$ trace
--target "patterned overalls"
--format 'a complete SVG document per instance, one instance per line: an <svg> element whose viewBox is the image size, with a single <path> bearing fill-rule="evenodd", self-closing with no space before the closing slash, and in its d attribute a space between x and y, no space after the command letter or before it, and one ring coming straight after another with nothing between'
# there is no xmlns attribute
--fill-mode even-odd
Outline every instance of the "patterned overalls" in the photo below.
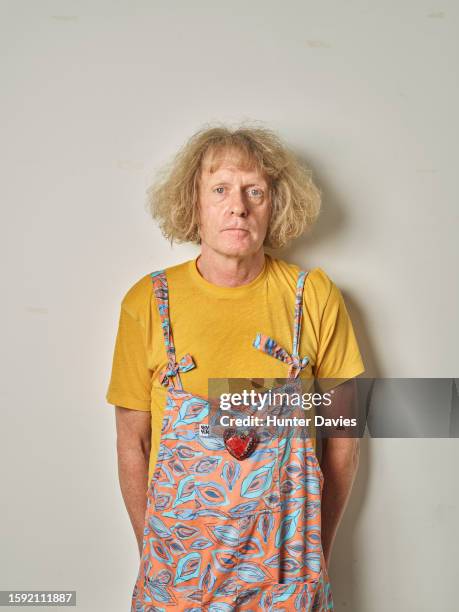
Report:
<svg viewBox="0 0 459 612"><path fill-rule="evenodd" d="M196 367L189 352L177 362L169 317L167 280L165 270L151 273L154 291L160 314L169 364L160 374L161 381L167 388L167 401L164 413L157 464L148 489L141 562L132 597L131 612L232 612L285 611L320 612L333 609L332 593L321 544L321 500L323 477L310 437L286 435L262 438L251 455L240 461L230 454L221 436L203 435L198 425L208 422L210 401L183 390L180 373ZM294 319L293 349L291 354L266 335L257 333L252 346L288 365L287 384L297 385L299 372L309 363L307 356L301 359L298 354L301 325L303 288L307 272L300 271L297 284Z"/></svg>

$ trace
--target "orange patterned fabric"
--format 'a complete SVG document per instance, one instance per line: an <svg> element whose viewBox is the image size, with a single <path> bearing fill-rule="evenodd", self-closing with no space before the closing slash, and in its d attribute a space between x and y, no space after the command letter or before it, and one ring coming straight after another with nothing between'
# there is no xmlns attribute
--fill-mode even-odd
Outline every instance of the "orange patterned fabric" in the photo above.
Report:
<svg viewBox="0 0 459 612"><path fill-rule="evenodd" d="M332 593L321 544L321 502L323 475L307 431L298 437L292 430L277 431L276 435L262 430L255 450L243 460L237 460L228 451L222 437L211 432L204 435L200 426L209 422L210 406L209 399L184 391L180 374L196 366L189 353L177 361L169 316L167 276L165 270L150 274L160 314L169 365L161 374L163 384L167 385L167 399L162 426L160 449L156 467L148 489L141 562L132 597L131 612L157 612L178 611L189 612L310 611L320 612L333 609ZM301 271L297 282L292 353L261 332L252 342L254 347L286 363L288 383L275 391L300 392L298 375L309 359L298 355L299 337L301 329L302 293L307 272Z"/></svg>

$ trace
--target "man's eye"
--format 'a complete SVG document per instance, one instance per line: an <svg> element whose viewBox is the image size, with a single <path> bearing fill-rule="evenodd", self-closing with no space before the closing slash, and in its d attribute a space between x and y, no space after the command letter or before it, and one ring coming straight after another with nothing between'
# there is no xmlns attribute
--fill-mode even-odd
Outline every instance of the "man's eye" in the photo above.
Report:
<svg viewBox="0 0 459 612"><path fill-rule="evenodd" d="M261 197L263 193L262 190L254 188L250 189L250 195L253 197L257 197L255 198Z"/></svg>
<svg viewBox="0 0 459 612"><path fill-rule="evenodd" d="M223 193L224 189L224 187L216 187L218 188L214 189L215 192L221 195ZM220 190L222 191L219 191Z"/></svg>

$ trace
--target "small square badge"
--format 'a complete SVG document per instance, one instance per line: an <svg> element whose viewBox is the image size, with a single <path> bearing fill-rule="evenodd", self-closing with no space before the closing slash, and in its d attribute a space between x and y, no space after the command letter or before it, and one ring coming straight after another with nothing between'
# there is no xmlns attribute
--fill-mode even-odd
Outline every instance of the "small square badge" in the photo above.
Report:
<svg viewBox="0 0 459 612"><path fill-rule="evenodd" d="M199 426L199 435L202 437L208 437L209 435L209 426L208 424L200 423Z"/></svg>

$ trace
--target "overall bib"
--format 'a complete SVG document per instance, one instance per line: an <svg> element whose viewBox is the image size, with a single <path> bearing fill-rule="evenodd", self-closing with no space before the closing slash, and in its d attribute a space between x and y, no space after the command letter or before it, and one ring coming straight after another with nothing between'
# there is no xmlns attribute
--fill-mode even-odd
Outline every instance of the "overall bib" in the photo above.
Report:
<svg viewBox="0 0 459 612"><path fill-rule="evenodd" d="M183 390L180 374L196 367L189 352L177 361L170 322L167 278L164 269L150 274L161 320L168 362L160 374L160 380L167 388L167 400L164 412L157 463L148 489L141 562L132 597L131 612L264 612L285 611L320 612L333 609L333 599L321 543L321 498L324 478L308 433L293 437L290 432L264 437L262 433L253 453L240 461L232 456L220 435L202 435L201 425L208 422L210 403L208 399ZM300 271L297 282L293 328L293 348L291 354L269 336L259 333L248 350L258 349L286 364L286 377L290 391L300 383L299 374L310 360L298 356L302 312L303 288L307 272Z"/></svg>

